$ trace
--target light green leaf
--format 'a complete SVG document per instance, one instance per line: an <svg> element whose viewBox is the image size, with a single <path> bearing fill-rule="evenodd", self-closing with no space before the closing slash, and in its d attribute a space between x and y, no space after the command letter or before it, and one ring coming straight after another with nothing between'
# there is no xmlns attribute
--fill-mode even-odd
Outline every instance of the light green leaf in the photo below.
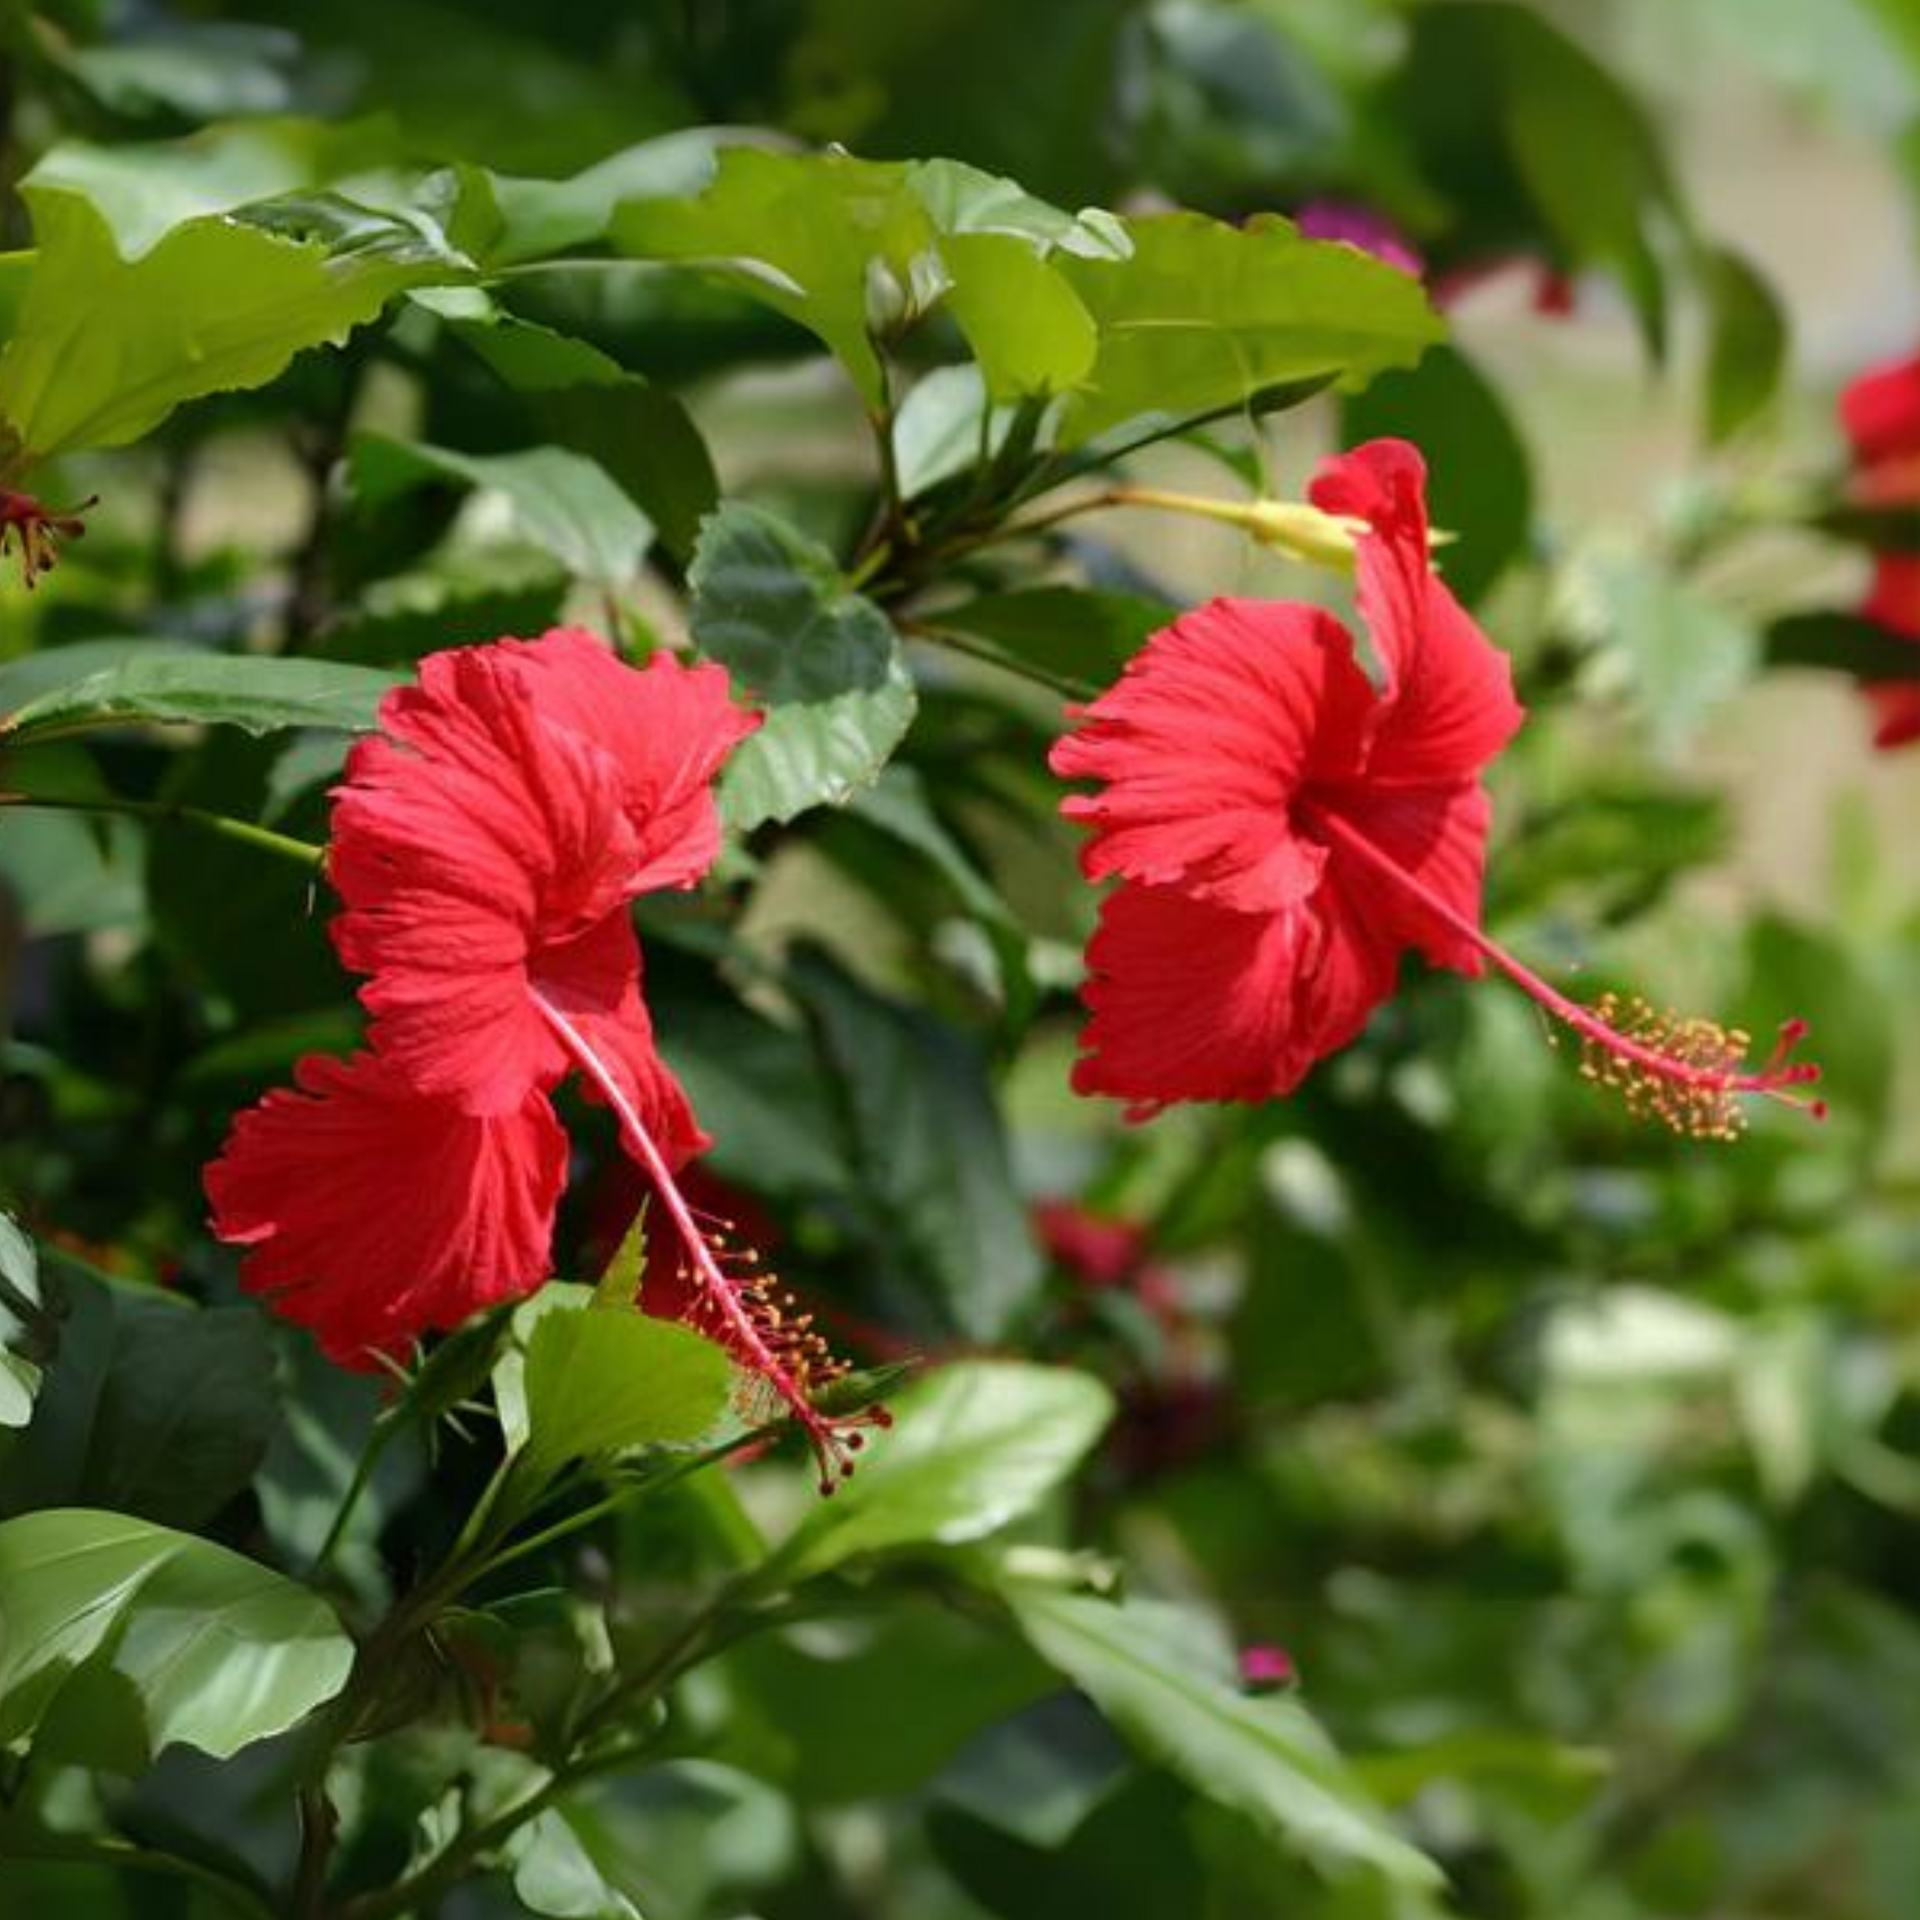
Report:
<svg viewBox="0 0 1920 1920"><path fill-rule="evenodd" d="M216 392L265 385L304 347L339 342L408 286L463 280L472 268L422 216L409 219L324 202L270 203L243 220L212 215L178 224L136 260L122 257L105 216L84 195L63 186L27 187L39 252L14 333L0 356L0 414L31 461L76 448L113 446L139 439L182 402Z"/></svg>
<svg viewBox="0 0 1920 1920"><path fill-rule="evenodd" d="M555 1920L641 1920L640 1911L626 1895L607 1881L562 1806L547 1809L515 1833L509 1846L514 1894L529 1912Z"/></svg>
<svg viewBox="0 0 1920 1920"><path fill-rule="evenodd" d="M234 656L179 649L154 641L145 651L46 691L0 721L0 729L11 742L44 739L92 728L133 724L227 724L258 735L300 726L359 731L372 727L380 698L397 682L397 675L365 667L297 659Z"/></svg>
<svg viewBox="0 0 1920 1920"><path fill-rule="evenodd" d="M516 530L527 540L553 556L575 576L610 589L628 583L641 566L653 536L653 526L599 464L581 455L550 445L502 455L472 455L425 444L366 434L356 440L348 462L354 496L365 509L376 509L416 487L440 478L496 493L507 501Z"/></svg>
<svg viewBox="0 0 1920 1920"><path fill-rule="evenodd" d="M1434 1863L1400 1838L1316 1721L1294 1699L1248 1695L1235 1684L1230 1655L1205 1623L1183 1609L1139 1598L1118 1604L1058 1588L1013 1579L999 1588L1034 1649L1082 1689L1141 1753L1172 1770L1200 1794L1245 1815L1284 1848L1308 1855L1327 1871L1369 1870L1412 1888L1435 1888L1442 1878Z"/></svg>
<svg viewBox="0 0 1920 1920"><path fill-rule="evenodd" d="M0 1621L0 1746L40 1737L50 1756L132 1772L175 1741L222 1759L260 1738L283 1731L339 1691L351 1670L354 1646L325 1602L277 1573L207 1541L114 1513L59 1508L0 1522Z"/></svg>
<svg viewBox="0 0 1920 1920"><path fill-rule="evenodd" d="M862 1461L858 1474L809 1514L769 1561L764 1578L788 1584L817 1576L856 1556L925 1545L951 1545L983 1538L1025 1514L1070 1476L1113 1416L1112 1397L1101 1383L1084 1373L1011 1361L971 1361L946 1366L911 1383L891 1401L895 1425Z"/></svg>
<svg viewBox="0 0 1920 1920"><path fill-rule="evenodd" d="M910 189L904 164L864 161L838 152L807 157L732 147L721 154L713 181L697 199L639 199L617 209L610 230L620 250L640 257L691 262L719 275L815 334L846 367L870 409L884 405L887 383L872 339L910 323L945 290L946 277L934 247L936 228L926 208Z"/></svg>
<svg viewBox="0 0 1920 1920"><path fill-rule="evenodd" d="M206 128L188 138L107 146L65 140L42 157L27 177L25 188L58 188L84 196L105 219L121 256L131 263L150 251L174 228L187 221L280 196L317 189L397 158L400 148L397 128L389 119L373 118L338 125L312 119L277 116Z"/></svg>
<svg viewBox="0 0 1920 1920"><path fill-rule="evenodd" d="M894 629L875 605L847 589L831 554L774 516L754 507L729 502L704 523L691 570L693 637L702 652L728 667L746 693L767 707L765 724L735 751L721 780L721 802L728 823L741 832L769 820L784 821L819 803L842 804L877 776L911 722L917 701Z"/></svg>
<svg viewBox="0 0 1920 1920"><path fill-rule="evenodd" d="M945 302L977 359L989 394L995 401L1009 401L1026 395L1065 392L1082 384L1094 364L1098 342L1095 323L1070 283L1026 242L1001 232L955 234L942 238L939 251L952 283Z"/></svg>
<svg viewBox="0 0 1920 1920"><path fill-rule="evenodd" d="M957 1330L976 1341L1004 1338L1031 1303L1044 1275L1022 1197L1013 1181L1008 1144L984 1061L966 1035L921 1010L876 996L817 949L804 948L792 960L789 983L811 1017L820 1054L841 1094L849 1143L872 1218L867 1222L880 1260L896 1269L902 1284L932 1285Z"/></svg>
<svg viewBox="0 0 1920 1920"><path fill-rule="evenodd" d="M1098 331L1098 351L1084 385L1069 401L1060 423L1058 445L1076 446L1131 418L1150 414L1193 415L1249 403L1267 389L1328 377L1355 386L1388 367L1410 365L1445 332L1415 278L1346 246L1303 239L1287 220L1260 215L1238 228L1190 212L1128 220L1131 256L1119 260L1056 255L1052 264L1076 292Z"/></svg>
<svg viewBox="0 0 1920 1920"><path fill-rule="evenodd" d="M528 1428L527 1455L533 1469L548 1471L569 1460L597 1456L643 1445L687 1446L711 1434L727 1413L732 1379L732 1367L722 1348L684 1327L639 1312L596 1305L591 1288L548 1287L557 1299L535 1320L526 1336L523 1383Z"/></svg>
<svg viewBox="0 0 1920 1920"><path fill-rule="evenodd" d="M44 1353L40 1351L45 1335L37 1256L32 1242L9 1215L0 1211L0 1428L20 1428L29 1421L42 1377Z"/></svg>

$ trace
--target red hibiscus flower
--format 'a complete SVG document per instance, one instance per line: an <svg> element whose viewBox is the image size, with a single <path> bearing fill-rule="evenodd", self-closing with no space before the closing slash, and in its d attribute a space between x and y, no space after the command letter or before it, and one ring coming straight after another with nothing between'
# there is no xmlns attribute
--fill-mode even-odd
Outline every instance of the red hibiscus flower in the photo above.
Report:
<svg viewBox="0 0 1920 1920"><path fill-rule="evenodd" d="M1050 757L1057 774L1101 782L1098 793L1068 797L1061 811L1091 831L1081 862L1090 880L1118 876L1088 950L1087 1025L1075 1089L1121 1097L1138 1120L1177 1100L1257 1100L1290 1093L1316 1061L1351 1042L1392 989L1405 950L1470 976L1493 964L1584 1039L1587 1072L1683 1131L1724 1136L1740 1124L1735 1095L1757 1092L1788 1100L1817 1070L1788 1060L1797 1023L1758 1072L1744 1070L1745 1036L1607 1001L1594 1010L1569 1000L1484 936L1479 909L1490 805L1479 776L1521 723L1508 666L1430 568L1421 456L1407 443L1379 440L1326 464L1311 490L1315 506L1366 525L1357 547L1358 601L1377 667L1377 682L1360 669L1351 635L1335 617L1309 606L1218 599L1155 635Z"/></svg>
<svg viewBox="0 0 1920 1920"><path fill-rule="evenodd" d="M337 792L327 870L345 905L332 930L343 961L363 974L371 1050L348 1062L313 1057L299 1063L295 1084L242 1115L206 1179L218 1236L248 1248L242 1283L315 1332L331 1357L354 1365L542 1284L568 1150L548 1096L571 1071L616 1114L623 1146L654 1190L688 1276L688 1318L777 1390L805 1425L826 1470L845 1470L849 1437L812 1407L812 1392L836 1371L823 1352L793 1343L787 1306L701 1223L676 1184L676 1172L706 1144L683 1090L655 1051L628 902L654 887L693 885L715 858L721 833L710 786L728 752L759 723L732 704L724 671L659 656L635 672L585 632L558 630L538 639L451 650L423 661L417 687L398 688L381 703L382 734L356 743Z"/></svg>
<svg viewBox="0 0 1920 1920"><path fill-rule="evenodd" d="M1920 355L1867 372L1848 386L1839 399L1839 413L1856 461L1851 493L1869 507L1920 507ZM1920 643L1920 555L1888 552L1876 556L1874 579L1861 609L1863 616L1904 637ZM1871 683L1865 688L1877 716L1875 744L1884 750L1920 739L1920 681Z"/></svg>

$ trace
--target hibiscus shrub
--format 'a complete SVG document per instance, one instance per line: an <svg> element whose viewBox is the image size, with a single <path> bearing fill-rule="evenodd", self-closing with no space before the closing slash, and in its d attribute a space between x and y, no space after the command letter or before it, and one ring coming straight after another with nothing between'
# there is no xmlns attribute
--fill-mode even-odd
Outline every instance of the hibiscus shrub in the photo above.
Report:
<svg viewBox="0 0 1920 1920"><path fill-rule="evenodd" d="M543 1916L1603 1920L1643 1913L1907 1920L1920 1857L1916 1257L1912 863L1836 774L1920 736L1920 362L1863 371L1828 427L1783 401L1787 321L1765 278L1694 213L1638 91L1549 10L1494 0L1262 8L1226 0L581 4L544 19L486 0L129 8L53 0L3 26L12 250L0 272L0 1010L0 1911L176 1920ZM1589 335L1631 356L1674 455L1624 513L1570 514L1593 398L1514 374ZM1750 850L1790 795L1838 793L1831 881L1805 846ZM1889 6L1874 87L1910 45ZM1873 52L1872 0L1829 0Z"/></svg>

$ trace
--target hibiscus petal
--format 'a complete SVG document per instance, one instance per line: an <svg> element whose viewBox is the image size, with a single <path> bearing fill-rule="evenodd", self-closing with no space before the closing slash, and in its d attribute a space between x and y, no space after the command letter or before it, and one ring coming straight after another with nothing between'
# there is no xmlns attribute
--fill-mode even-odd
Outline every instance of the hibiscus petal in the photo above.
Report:
<svg viewBox="0 0 1920 1920"><path fill-rule="evenodd" d="M1219 598L1151 637L1115 685L1080 712L1076 730L1053 747L1049 765L1061 777L1104 781L1099 795L1070 797L1061 812L1092 830L1080 858L1089 880L1116 874L1151 886L1176 883L1219 904L1247 910L1284 908L1311 893L1325 855L1293 828L1289 805L1306 780L1353 771L1374 692L1353 659L1351 638L1337 620L1320 610L1293 604Z"/></svg>
<svg viewBox="0 0 1920 1920"><path fill-rule="evenodd" d="M1335 842L1322 893L1339 898L1343 915L1369 928L1371 937L1394 951L1412 945L1434 964L1476 977L1483 969L1479 950L1420 901L1416 886L1476 928L1480 925L1486 845L1492 809L1484 787L1474 782L1431 788L1360 787L1327 796L1324 803L1408 877L1413 887L1402 887L1364 859Z"/></svg>
<svg viewBox="0 0 1920 1920"><path fill-rule="evenodd" d="M449 1329L483 1308L529 1293L548 1276L551 1227L566 1173L567 1141L544 1095L530 1095L515 1112L481 1117L462 1114L444 1101L422 1098L377 1056L363 1053L347 1061L310 1055L295 1067L296 1090L278 1089L238 1117L221 1156L205 1172L217 1237L245 1248L241 1283L290 1319L314 1330L328 1356L347 1365L367 1365L375 1354L397 1352L427 1329Z"/></svg>
<svg viewBox="0 0 1920 1920"><path fill-rule="evenodd" d="M1866 690L1876 716L1874 744L1881 749L1891 749L1920 740L1920 684L1909 682L1872 683Z"/></svg>
<svg viewBox="0 0 1920 1920"><path fill-rule="evenodd" d="M626 812L635 837L635 866L625 882L629 893L695 884L719 852L721 828L712 790L715 777L734 746L761 726L763 717L733 704L727 672L715 663L686 666L670 654L657 653L638 671L620 662L604 641L583 630L562 628L530 641L508 640L498 648L506 667L532 691L542 719L580 733L611 756L627 786Z"/></svg>
<svg viewBox="0 0 1920 1920"><path fill-rule="evenodd" d="M1280 912L1239 913L1170 889L1123 883L1103 901L1100 924L1088 947L1088 978L1082 994L1090 1014L1072 1079L1076 1092L1124 1097L1129 1120L1145 1119L1175 1100L1261 1100L1290 1093L1316 1061L1353 1040L1395 981L1394 951L1339 898L1321 889L1307 905Z"/></svg>
<svg viewBox="0 0 1920 1920"><path fill-rule="evenodd" d="M532 977L533 992L561 1012L624 1092L669 1167L676 1170L712 1143L700 1126L684 1089L660 1057L642 991L642 963L639 945L625 910L620 910L574 941L543 953ZM604 1104L604 1094L590 1075L581 1082L588 1098Z"/></svg>
<svg viewBox="0 0 1920 1920"><path fill-rule="evenodd" d="M335 944L346 966L373 976L361 990L375 1048L422 1092L443 1094L473 1113L508 1113L565 1070L562 1057L530 997L526 966L538 952L598 923L623 900L637 861L620 771L608 754L568 729L542 723L529 692L483 647L433 656L423 663L420 688L400 689L383 703L383 720L395 739L370 738L355 745L336 799L329 873L347 908L332 925Z"/></svg>
<svg viewBox="0 0 1920 1920"><path fill-rule="evenodd" d="M1874 369L1853 381L1839 396L1840 419L1860 463L1871 466L1920 454L1920 355Z"/></svg>
<svg viewBox="0 0 1920 1920"><path fill-rule="evenodd" d="M1366 760L1370 779L1417 785L1470 778L1503 749L1524 717L1513 692L1510 666L1433 572L1429 555L1424 462L1412 444L1378 439L1321 465L1309 496L1324 511L1360 518L1371 528L1357 543L1358 603L1385 678L1380 722Z"/></svg>

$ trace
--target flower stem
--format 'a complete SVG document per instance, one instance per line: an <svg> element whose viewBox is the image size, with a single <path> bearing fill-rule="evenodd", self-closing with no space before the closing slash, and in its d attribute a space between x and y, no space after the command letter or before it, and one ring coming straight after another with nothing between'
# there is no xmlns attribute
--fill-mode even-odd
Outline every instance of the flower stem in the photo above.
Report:
<svg viewBox="0 0 1920 1920"><path fill-rule="evenodd" d="M179 824L317 869L324 857L325 848L237 818L182 803L111 796L91 799L0 791L0 806L118 815Z"/></svg>
<svg viewBox="0 0 1920 1920"><path fill-rule="evenodd" d="M617 1118L624 1143L650 1181L678 1238L711 1334L780 1396L802 1427L819 1465L822 1492L828 1492L850 1471L862 1436L846 1429L863 1424L885 1424L880 1413L837 1419L822 1413L809 1399L803 1379L746 1303L743 1287L723 1270L711 1237L696 1221L668 1165L622 1081L565 1012L536 991L536 1004L566 1051L597 1088Z"/></svg>
<svg viewBox="0 0 1920 1920"><path fill-rule="evenodd" d="M1602 1013L1571 999L1493 941L1474 923L1333 811L1312 807L1307 814L1316 829L1419 905L1602 1056L1622 1064L1621 1077L1594 1069L1588 1077L1604 1079L1625 1091L1636 1112L1642 1104L1678 1130L1724 1137L1738 1125L1730 1104L1734 1095L1757 1095L1825 1117L1825 1103L1791 1091L1819 1078L1819 1068L1787 1058L1806 1028L1799 1020L1784 1023L1772 1054L1756 1072L1744 1068L1745 1039L1705 1021L1680 1023L1661 1016L1638 1022L1653 1043L1610 1022ZM1645 1095L1649 1086L1677 1089L1673 1105ZM1676 1037L1682 1045L1660 1044Z"/></svg>

